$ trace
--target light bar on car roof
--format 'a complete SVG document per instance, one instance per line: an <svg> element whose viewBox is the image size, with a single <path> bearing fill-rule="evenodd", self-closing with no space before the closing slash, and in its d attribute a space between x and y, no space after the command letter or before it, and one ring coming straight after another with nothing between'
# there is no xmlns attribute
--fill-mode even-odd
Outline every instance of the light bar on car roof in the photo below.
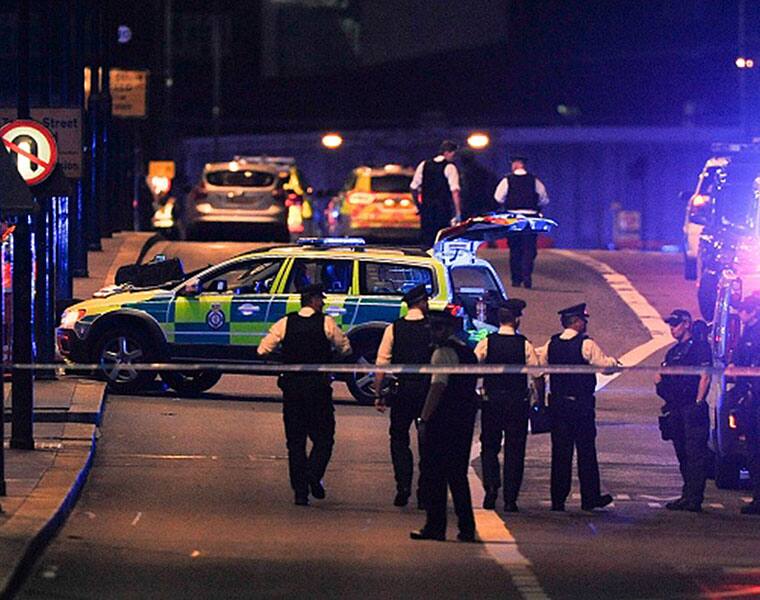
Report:
<svg viewBox="0 0 760 600"><path fill-rule="evenodd" d="M363 246L366 244L365 239L360 237L302 237L297 240L298 245L305 246L342 246L346 247Z"/></svg>

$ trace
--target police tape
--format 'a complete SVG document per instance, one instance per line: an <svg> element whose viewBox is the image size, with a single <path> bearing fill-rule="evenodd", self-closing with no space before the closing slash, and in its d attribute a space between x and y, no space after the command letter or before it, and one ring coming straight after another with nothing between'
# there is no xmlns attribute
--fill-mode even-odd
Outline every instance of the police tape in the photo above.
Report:
<svg viewBox="0 0 760 600"><path fill-rule="evenodd" d="M463 365L441 364L437 365L401 364L376 365L371 363L288 364L271 362L249 363L112 363L78 363L58 362L54 363L16 363L4 365L5 371L52 370L63 370L67 372L85 372L104 371L108 372L141 371L213 371L228 373L271 375L281 373L325 373L346 374L357 373L416 374L431 375L435 374L464 375L470 374L484 376L493 375L522 374L534 376L557 374L595 374L612 375L633 372L678 376L695 375L738 377L760 377L760 367L740 367L731 365L724 367L642 365L606 367L589 365L562 365L528 366L509 364L471 364Z"/></svg>

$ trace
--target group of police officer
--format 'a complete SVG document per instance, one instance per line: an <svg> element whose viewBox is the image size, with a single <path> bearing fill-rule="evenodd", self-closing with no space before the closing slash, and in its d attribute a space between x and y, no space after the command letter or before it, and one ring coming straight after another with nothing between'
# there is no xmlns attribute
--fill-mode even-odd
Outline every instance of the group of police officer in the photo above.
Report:
<svg viewBox="0 0 760 600"><path fill-rule="evenodd" d="M406 506L412 494L413 456L410 446L410 428L417 427L420 463L417 492L418 507L427 511L426 525L410 534L412 539L445 540L447 489L451 489L461 542L477 540L468 477L469 458L477 410L481 409L481 453L485 509L494 509L503 480L504 511L515 512L523 476L530 407L544 405L544 377L513 373L484 376L482 395L477 392L478 376L473 374L398 374L390 387L382 370L376 374L376 408L383 413L390 406L390 450L396 484L394 506ZM585 302L558 311L563 330L538 349L518 330L526 302L512 297L498 308L499 329L479 342L473 352L460 338L461 321L448 311L430 311L425 285L417 285L403 296L408 312L385 328L377 357L378 368L392 364L431 365L502 364L535 367L547 365L590 365L606 369L621 365L616 358L606 355L586 333L589 317ZM561 372L549 374L550 392L548 402L551 418L551 511L563 511L571 488L571 465L576 450L582 510L589 511L610 505L613 496L602 493L596 447L595 399L596 373ZM290 480L297 505L309 505L309 495L321 500L326 494L322 480L333 449L335 424L330 377L328 372L284 372L277 382L283 393L283 414L288 451ZM706 400L711 378L707 375L657 375L656 392L666 401L660 423L664 439L672 439L684 482L681 497L665 506L670 510L700 512L704 494L708 462L709 415ZM277 321L257 349L263 357L281 345L284 364L326 364L336 355L350 356L350 343L333 319L323 313L325 295L321 285L310 285L301 292L302 309ZM711 349L686 310L676 309L665 319L676 342L667 353L662 366L711 366ZM744 514L760 514L760 403L754 377L738 378L736 387L748 398L749 420L750 471L754 487L754 501L741 509ZM739 366L760 366L760 298L750 297L738 306L744 329L734 363ZM503 441L504 447L503 471L498 463ZM312 450L306 454L307 438L312 440Z"/></svg>
<svg viewBox="0 0 760 600"><path fill-rule="evenodd" d="M463 212L459 172L454 162L459 147L454 141L446 140L441 143L438 154L433 158L420 162L416 169L410 186L419 207L421 222L421 244L426 249L432 247L438 231L461 221ZM511 171L500 179L493 193L494 208L498 207L513 212L536 216L549 202L546 187L540 179L528 171L526 157L514 153L510 159ZM525 233L508 238L511 283L513 287L532 288L532 274L537 252L537 234Z"/></svg>

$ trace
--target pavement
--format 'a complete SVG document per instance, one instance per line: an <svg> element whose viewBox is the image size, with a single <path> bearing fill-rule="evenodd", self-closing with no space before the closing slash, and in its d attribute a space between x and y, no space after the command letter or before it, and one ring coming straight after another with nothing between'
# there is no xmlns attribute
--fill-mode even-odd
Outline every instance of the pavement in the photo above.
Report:
<svg viewBox="0 0 760 600"><path fill-rule="evenodd" d="M12 598L37 558L65 520L75 503L88 475L99 436L98 428L106 401L105 383L59 372L53 380L37 380L34 384L34 450L11 449L8 444L11 434L11 384L9 379L3 386L5 422L4 450L6 495L0 498L0 599ZM117 234L102 240L102 251L88 252L88 277L74 279L74 296L84 300L98 289L113 282L114 272L119 265L134 261L142 244L151 234Z"/></svg>

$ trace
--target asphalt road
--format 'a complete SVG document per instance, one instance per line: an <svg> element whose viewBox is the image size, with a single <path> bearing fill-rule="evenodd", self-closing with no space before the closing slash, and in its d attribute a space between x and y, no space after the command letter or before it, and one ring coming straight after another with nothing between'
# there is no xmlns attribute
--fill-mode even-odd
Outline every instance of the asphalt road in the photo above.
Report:
<svg viewBox="0 0 760 600"><path fill-rule="evenodd" d="M182 399L164 391L137 397L117 396L109 400L93 471L72 516L37 564L19 598L245 598L249 597L444 598L760 598L760 521L737 514L747 492L719 491L709 481L704 514L668 513L662 504L679 495L680 481L672 447L660 440L655 418L659 408L649 374L625 373L598 394L599 435L598 442L603 487L616 497L612 508L592 514L580 512L576 481L566 514L548 511L549 436L531 436L519 515L477 511L484 544L412 542L407 532L422 525L424 515L413 508L397 509L391 505L394 489L387 445L387 416L353 404L344 386L336 385L337 435L334 455L326 479L328 498L304 508L292 505L278 395L272 378L227 376L201 399ZM522 329L538 345L558 330L557 309L586 300L591 312L590 333L609 354L621 355L648 341L648 332L630 309L594 271L564 254L541 252L533 290L509 290L529 302ZM628 278L662 315L676 306L695 307L693 285L682 280L679 256L627 253L592 253ZM170 244L163 251L183 254L189 269L240 251L239 244ZM487 250L503 277L505 265L503 252ZM473 494L480 499L477 458L473 462ZM657 365L662 351L643 362ZM456 534L452 519L448 538Z"/></svg>

